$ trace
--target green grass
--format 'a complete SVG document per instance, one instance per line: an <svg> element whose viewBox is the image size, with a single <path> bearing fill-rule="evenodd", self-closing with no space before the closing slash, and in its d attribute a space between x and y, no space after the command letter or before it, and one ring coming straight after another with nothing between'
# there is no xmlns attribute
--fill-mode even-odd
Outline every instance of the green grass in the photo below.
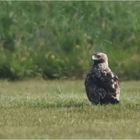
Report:
<svg viewBox="0 0 140 140"><path fill-rule="evenodd" d="M132 139L136 138L140 138L140 81L122 82L121 85L121 103L118 105L95 106L91 105L87 99L84 89L84 82L79 80L71 81L66 80L62 81L54 81L32 80L27 81L20 81L16 82L0 81L0 138L128 138Z"/></svg>

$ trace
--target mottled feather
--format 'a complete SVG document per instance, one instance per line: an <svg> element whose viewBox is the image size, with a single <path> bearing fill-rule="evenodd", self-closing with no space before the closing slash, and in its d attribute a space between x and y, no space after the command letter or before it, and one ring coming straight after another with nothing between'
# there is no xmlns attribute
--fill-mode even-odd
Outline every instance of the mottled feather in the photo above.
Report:
<svg viewBox="0 0 140 140"><path fill-rule="evenodd" d="M106 104L110 103L114 104L119 102L120 90L118 78L111 70L108 65L108 59L106 54L102 53L98 53L94 55L99 56L94 59L92 60L94 60L94 64L91 70L88 74L85 81L85 86L87 95L89 100L94 104ZM95 58L95 56L93 57L94 58Z"/></svg>

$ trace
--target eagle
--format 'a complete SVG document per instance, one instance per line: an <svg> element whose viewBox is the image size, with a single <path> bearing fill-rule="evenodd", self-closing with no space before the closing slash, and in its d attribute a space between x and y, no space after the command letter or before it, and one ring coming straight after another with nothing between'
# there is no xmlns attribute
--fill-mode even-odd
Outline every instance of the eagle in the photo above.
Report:
<svg viewBox="0 0 140 140"><path fill-rule="evenodd" d="M85 80L85 85L86 93L88 98L91 103L96 105L99 104L115 104L119 103L120 92L120 88L118 76L113 73L109 67L108 62L108 58L106 54L101 52L98 52L92 55L92 59L94 62L94 63L90 71L87 75L86 79Z"/></svg>

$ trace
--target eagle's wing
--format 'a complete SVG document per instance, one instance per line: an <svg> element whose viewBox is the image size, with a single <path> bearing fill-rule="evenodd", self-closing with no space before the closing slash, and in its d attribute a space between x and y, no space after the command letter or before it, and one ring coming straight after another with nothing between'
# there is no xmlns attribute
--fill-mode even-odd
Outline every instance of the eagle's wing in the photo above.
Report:
<svg viewBox="0 0 140 140"><path fill-rule="evenodd" d="M108 72L110 73L107 73L107 75L102 74L102 75L104 78L104 82L102 83L104 86L104 87L107 91L108 95L109 95L113 98L118 100L119 102L120 91L119 80L117 76L112 72Z"/></svg>
<svg viewBox="0 0 140 140"><path fill-rule="evenodd" d="M115 89L119 87L119 83L118 78L113 72L106 70L95 69L94 72L94 78L96 78L96 79L100 85L102 87L108 91L110 92L114 92L117 90Z"/></svg>

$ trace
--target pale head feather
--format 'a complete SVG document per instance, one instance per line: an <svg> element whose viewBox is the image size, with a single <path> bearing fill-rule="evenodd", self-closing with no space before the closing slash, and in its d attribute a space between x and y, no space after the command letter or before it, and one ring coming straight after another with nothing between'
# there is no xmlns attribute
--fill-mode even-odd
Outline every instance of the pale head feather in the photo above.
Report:
<svg viewBox="0 0 140 140"><path fill-rule="evenodd" d="M92 59L93 61L101 61L102 64L105 65L106 67L108 67L108 58L107 55L105 53L99 52L92 55ZM102 61L101 61L102 60Z"/></svg>

